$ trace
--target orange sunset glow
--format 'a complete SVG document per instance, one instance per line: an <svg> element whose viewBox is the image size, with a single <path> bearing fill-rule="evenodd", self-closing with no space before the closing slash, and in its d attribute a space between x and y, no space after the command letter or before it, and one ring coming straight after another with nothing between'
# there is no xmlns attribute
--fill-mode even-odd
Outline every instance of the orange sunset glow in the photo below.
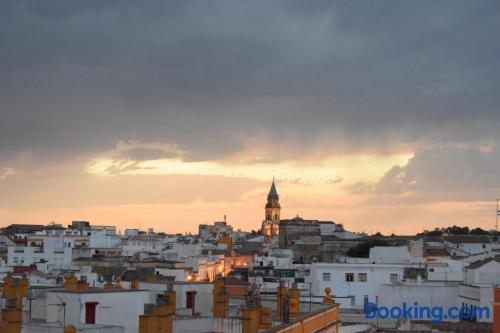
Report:
<svg viewBox="0 0 500 333"><path fill-rule="evenodd" d="M227 333L300 332L357 333L376 332L500 332L500 1L440 0L399 1L207 0L130 1L7 0L0 3L0 333L151 333L222 332Z"/></svg>

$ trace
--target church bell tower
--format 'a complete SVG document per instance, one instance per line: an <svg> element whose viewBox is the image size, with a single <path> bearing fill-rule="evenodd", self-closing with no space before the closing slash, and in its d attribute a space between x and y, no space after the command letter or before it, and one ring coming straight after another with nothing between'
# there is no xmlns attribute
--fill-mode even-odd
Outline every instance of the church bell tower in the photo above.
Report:
<svg viewBox="0 0 500 333"><path fill-rule="evenodd" d="M264 235L268 238L279 234L279 230L280 214L281 207L279 201L279 196L276 189L274 178L271 187L267 197L267 202L265 206L265 216L264 220L262 224L262 231Z"/></svg>

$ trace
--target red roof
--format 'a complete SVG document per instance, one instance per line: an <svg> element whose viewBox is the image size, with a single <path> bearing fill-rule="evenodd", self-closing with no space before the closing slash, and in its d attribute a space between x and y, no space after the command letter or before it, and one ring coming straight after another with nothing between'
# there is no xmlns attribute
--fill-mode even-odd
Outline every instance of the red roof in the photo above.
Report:
<svg viewBox="0 0 500 333"><path fill-rule="evenodd" d="M13 269L13 273L16 274L20 274L32 271L30 266L14 266Z"/></svg>

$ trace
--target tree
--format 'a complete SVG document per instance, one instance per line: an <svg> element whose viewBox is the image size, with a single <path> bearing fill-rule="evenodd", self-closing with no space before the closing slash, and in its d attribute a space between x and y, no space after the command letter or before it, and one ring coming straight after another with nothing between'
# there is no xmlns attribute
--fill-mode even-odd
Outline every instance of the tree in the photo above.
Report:
<svg viewBox="0 0 500 333"><path fill-rule="evenodd" d="M489 232L478 227L476 228L471 230L470 233L472 235L489 235Z"/></svg>
<svg viewBox="0 0 500 333"><path fill-rule="evenodd" d="M361 258L368 258L370 249L375 246L388 246L388 242L380 240L375 240L371 239L358 244L347 251L347 256Z"/></svg>
<svg viewBox="0 0 500 333"><path fill-rule="evenodd" d="M449 227L446 229L449 234L452 235L468 235L470 231L468 227L460 227L455 225L451 227Z"/></svg>
<svg viewBox="0 0 500 333"><path fill-rule="evenodd" d="M437 229L426 233L427 236L442 236L442 231Z"/></svg>

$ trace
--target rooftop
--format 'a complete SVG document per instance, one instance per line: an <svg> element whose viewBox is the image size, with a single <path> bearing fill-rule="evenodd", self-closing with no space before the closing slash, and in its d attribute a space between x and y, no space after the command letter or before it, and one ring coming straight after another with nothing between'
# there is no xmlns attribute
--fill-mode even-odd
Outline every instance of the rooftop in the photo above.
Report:
<svg viewBox="0 0 500 333"><path fill-rule="evenodd" d="M444 237L444 240L453 243L457 244L458 243L490 243L491 241L489 237L488 236L476 235L453 235L455 236L450 236Z"/></svg>
<svg viewBox="0 0 500 333"><path fill-rule="evenodd" d="M467 268L470 269L474 269L479 268L489 263L490 262L495 261L499 263L500 263L500 255L495 255L497 256L487 258L482 260L477 261L470 264Z"/></svg>
<svg viewBox="0 0 500 333"><path fill-rule="evenodd" d="M82 290L63 290L53 291L59 293L81 294L93 294L97 293L101 294L106 293L129 293L140 292L144 292L145 290L132 289L114 288L108 288L110 289L102 288L92 288L94 287Z"/></svg>

